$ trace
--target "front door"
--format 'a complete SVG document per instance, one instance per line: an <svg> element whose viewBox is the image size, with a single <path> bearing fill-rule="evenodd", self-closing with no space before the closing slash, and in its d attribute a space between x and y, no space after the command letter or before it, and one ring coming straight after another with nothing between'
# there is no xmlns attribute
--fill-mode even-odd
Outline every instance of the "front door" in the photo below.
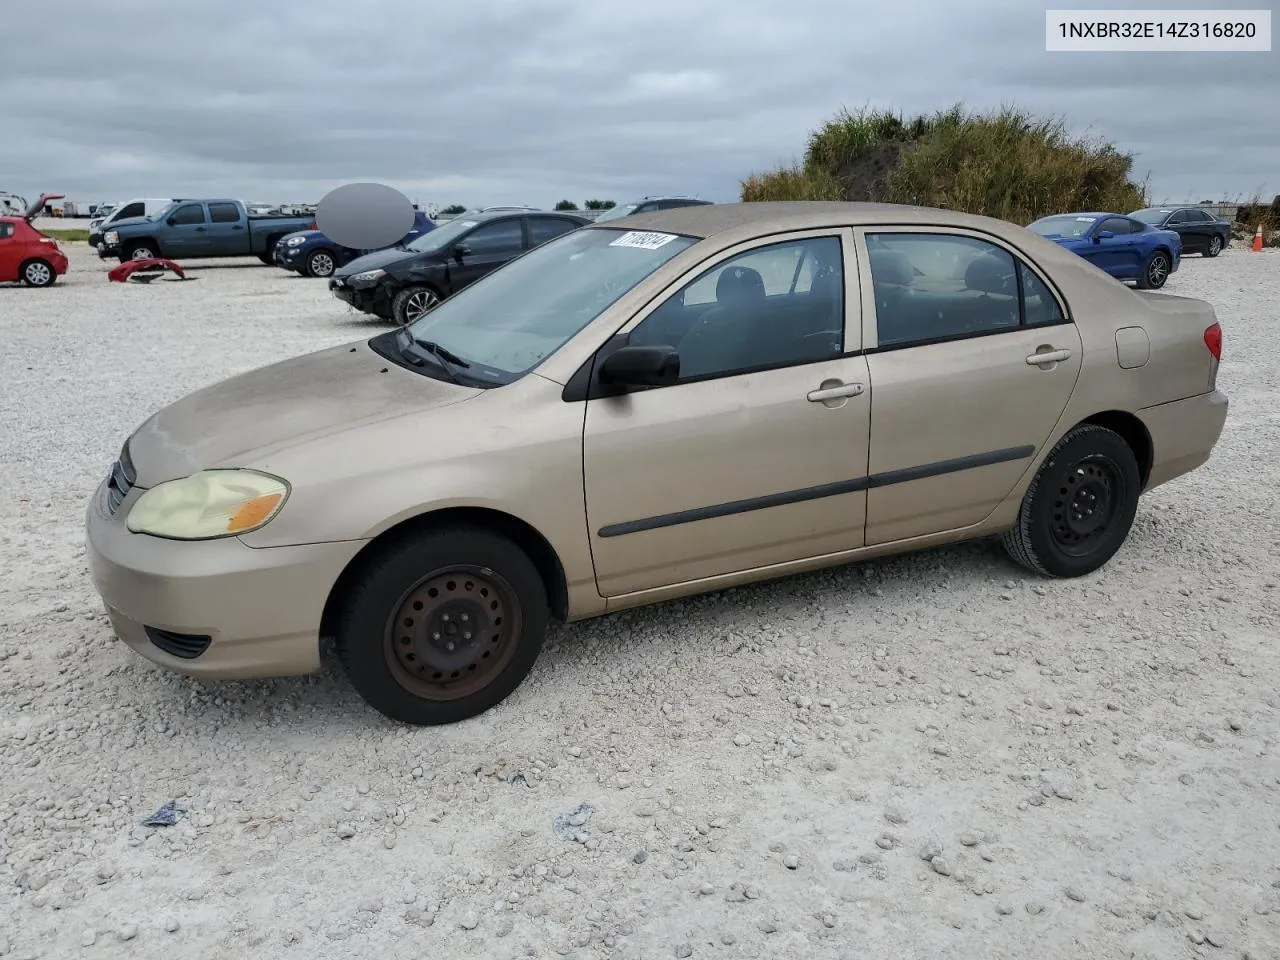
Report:
<svg viewBox="0 0 1280 960"><path fill-rule="evenodd" d="M1098 266L1114 276L1128 278L1135 277L1141 266L1138 261L1137 245L1135 237L1131 234L1129 220L1112 216L1104 219L1096 227L1092 239L1092 248L1086 253L1087 257ZM1097 235L1105 231L1112 233L1111 237L1102 238Z"/></svg>
<svg viewBox="0 0 1280 960"><path fill-rule="evenodd" d="M587 518L599 592L607 598L852 549L862 545L869 416L866 358L852 354L860 349L859 302L850 231L829 230L752 243L722 256L623 331L629 343L674 345L680 354L681 378L676 384L588 400L585 422L584 461ZM845 277L854 277L847 295Z"/></svg>
<svg viewBox="0 0 1280 960"><path fill-rule="evenodd" d="M520 217L512 216L480 224L458 240L449 256L449 275L450 293L455 293L522 253L524 248L523 231Z"/></svg>
<svg viewBox="0 0 1280 960"><path fill-rule="evenodd" d="M162 244L166 255L174 259L208 256L211 247L208 225L204 204L197 202L179 205L168 217Z"/></svg>
<svg viewBox="0 0 1280 960"><path fill-rule="evenodd" d="M1044 280L1003 246L961 233L867 231L870 290L866 338L878 344L869 357L871 413L866 542L870 546L963 528L983 521L1014 488L1052 432L1074 389L1081 365L1081 337Z"/></svg>

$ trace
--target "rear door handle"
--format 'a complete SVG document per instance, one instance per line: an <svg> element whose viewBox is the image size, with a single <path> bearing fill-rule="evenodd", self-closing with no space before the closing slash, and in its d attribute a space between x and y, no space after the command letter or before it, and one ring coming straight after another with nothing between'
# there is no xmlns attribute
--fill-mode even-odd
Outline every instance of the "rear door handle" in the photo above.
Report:
<svg viewBox="0 0 1280 960"><path fill-rule="evenodd" d="M1026 357L1026 363L1029 365L1043 365L1052 364L1064 361L1070 358L1072 352L1067 349L1057 349L1042 352L1038 352Z"/></svg>
<svg viewBox="0 0 1280 960"><path fill-rule="evenodd" d="M206 232L206 228L204 227L197 227L195 232Z"/></svg>
<svg viewBox="0 0 1280 960"><path fill-rule="evenodd" d="M811 402L821 402L861 395L865 386L861 383L849 383L830 387L812 390L807 395L807 399Z"/></svg>

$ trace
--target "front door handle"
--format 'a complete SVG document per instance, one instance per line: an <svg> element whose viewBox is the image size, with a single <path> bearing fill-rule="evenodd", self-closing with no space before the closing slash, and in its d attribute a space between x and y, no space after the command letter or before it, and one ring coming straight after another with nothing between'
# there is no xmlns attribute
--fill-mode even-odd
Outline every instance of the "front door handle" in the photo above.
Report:
<svg viewBox="0 0 1280 960"><path fill-rule="evenodd" d="M863 392L864 387L863 383L837 383L836 385L820 387L807 393L807 399L811 402L821 402L857 396Z"/></svg>
<svg viewBox="0 0 1280 960"><path fill-rule="evenodd" d="M1048 350L1039 351L1025 358L1028 365L1036 365L1040 366L1054 364L1070 359L1071 351L1067 349L1046 349Z"/></svg>

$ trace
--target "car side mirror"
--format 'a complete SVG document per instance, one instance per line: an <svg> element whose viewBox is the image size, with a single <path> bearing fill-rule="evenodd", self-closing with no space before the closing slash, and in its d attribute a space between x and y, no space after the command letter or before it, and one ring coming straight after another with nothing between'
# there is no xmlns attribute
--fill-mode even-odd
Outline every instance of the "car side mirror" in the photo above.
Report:
<svg viewBox="0 0 1280 960"><path fill-rule="evenodd" d="M464 257L471 255L472 249L467 243L459 243L454 248L454 257L460 260Z"/></svg>
<svg viewBox="0 0 1280 960"><path fill-rule="evenodd" d="M166 222L170 226L176 226L177 224L175 218L169 217Z"/></svg>
<svg viewBox="0 0 1280 960"><path fill-rule="evenodd" d="M630 386L661 386L673 384L679 380L680 366L679 356L675 348L665 345L627 345L618 349L606 358L600 368L600 378L603 383Z"/></svg>
<svg viewBox="0 0 1280 960"><path fill-rule="evenodd" d="M1097 241L1113 238L1115 235L1113 231L1107 230L1101 230L1096 234L1095 239Z"/></svg>

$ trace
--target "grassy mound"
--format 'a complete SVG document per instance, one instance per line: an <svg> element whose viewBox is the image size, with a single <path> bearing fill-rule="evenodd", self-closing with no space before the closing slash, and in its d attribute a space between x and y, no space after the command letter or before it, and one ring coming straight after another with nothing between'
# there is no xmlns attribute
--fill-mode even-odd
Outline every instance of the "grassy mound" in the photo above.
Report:
<svg viewBox="0 0 1280 960"><path fill-rule="evenodd" d="M1085 210L1128 211L1147 205L1146 187L1129 180L1133 158L1104 141L1072 136L1060 119L1039 119L1011 107L985 114L968 113L959 104L949 110L908 120L889 111L842 111L810 136L803 163L750 176L740 184L742 201L801 200L837 200L903 203L959 210L1025 224L1047 214Z"/></svg>

